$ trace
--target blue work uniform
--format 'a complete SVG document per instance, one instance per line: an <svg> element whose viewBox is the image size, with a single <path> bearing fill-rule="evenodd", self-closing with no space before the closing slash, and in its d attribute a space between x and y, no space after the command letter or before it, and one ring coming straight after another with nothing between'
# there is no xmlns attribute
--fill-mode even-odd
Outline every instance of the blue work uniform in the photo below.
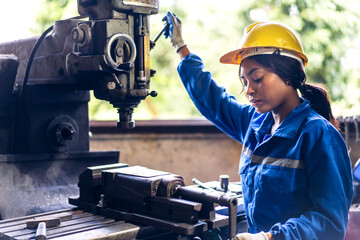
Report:
<svg viewBox="0 0 360 240"><path fill-rule="evenodd" d="M275 239L316 239L325 240L334 239L338 240L344 238L348 220L348 212L353 194L351 168L351 164L347 149L342 137L336 129L326 120L311 108L310 102L304 99L284 120L276 130L274 134L270 136L271 128L274 122L271 112L263 114L257 113L254 107L240 103L213 80L211 74L203 70L204 66L201 59L194 54L190 54L182 60L178 67L178 72L187 91L200 112L226 134L243 144L239 170L243 190L245 209L250 232L270 231Z"/></svg>

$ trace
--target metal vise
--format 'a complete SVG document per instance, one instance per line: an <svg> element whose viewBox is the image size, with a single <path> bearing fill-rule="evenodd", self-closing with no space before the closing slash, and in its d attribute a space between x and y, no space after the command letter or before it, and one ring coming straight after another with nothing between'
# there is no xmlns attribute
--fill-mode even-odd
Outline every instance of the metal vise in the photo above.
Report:
<svg viewBox="0 0 360 240"><path fill-rule="evenodd" d="M186 187L181 176L176 175L166 172L146 168L139 166L134 166L130 167L126 164L120 163L118 164L106 165L89 168L80 175L78 184L81 195L77 198L70 198L69 203L96 214L120 220L124 220L133 223L144 224L157 227L183 235L199 235L208 230L220 227L229 226L229 237L234 237L236 233L237 213L237 207L238 201L236 197L231 197L227 196L222 193L211 193ZM214 208L216 204L228 207L229 217L216 214Z"/></svg>

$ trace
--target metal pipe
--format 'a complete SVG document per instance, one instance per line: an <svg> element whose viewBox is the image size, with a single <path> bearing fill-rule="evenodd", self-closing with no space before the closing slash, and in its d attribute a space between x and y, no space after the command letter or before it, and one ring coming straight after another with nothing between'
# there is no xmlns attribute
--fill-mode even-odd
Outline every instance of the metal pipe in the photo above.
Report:
<svg viewBox="0 0 360 240"><path fill-rule="evenodd" d="M359 118L360 117L356 116L352 118L354 119L353 120L355 128L355 132L356 136L355 143L356 143L360 142L359 125L358 126Z"/></svg>
<svg viewBox="0 0 360 240"><path fill-rule="evenodd" d="M137 24L138 22L137 31L137 55L138 55L136 60L137 62L136 66L137 76L136 81L138 89L139 88L144 88L145 86L146 78L145 74L144 57L144 41L145 29L143 16L140 13L137 17Z"/></svg>

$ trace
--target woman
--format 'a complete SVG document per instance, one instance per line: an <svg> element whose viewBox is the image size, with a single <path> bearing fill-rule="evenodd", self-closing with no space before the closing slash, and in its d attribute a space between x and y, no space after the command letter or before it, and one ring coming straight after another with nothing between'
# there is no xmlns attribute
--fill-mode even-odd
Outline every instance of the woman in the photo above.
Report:
<svg viewBox="0 0 360 240"><path fill-rule="evenodd" d="M167 20L171 26L165 36L170 36L172 44L182 60L178 67L179 74L191 98L201 113L225 133L243 144L239 170L243 189L245 208L250 233L239 233L235 239L307 239L337 239L344 239L348 218L348 212L352 197L352 186L351 165L346 146L338 130L338 125L331 112L330 104L325 90L305 83L306 77L304 69L308 61L298 38L292 30L282 24L270 22L254 23L246 28L239 48L224 55L219 62L240 65L239 73L245 93L252 105L241 104L213 80L211 74L203 70L203 64L200 58L190 52L182 37L181 30L181 21L173 14L167 12Z"/></svg>

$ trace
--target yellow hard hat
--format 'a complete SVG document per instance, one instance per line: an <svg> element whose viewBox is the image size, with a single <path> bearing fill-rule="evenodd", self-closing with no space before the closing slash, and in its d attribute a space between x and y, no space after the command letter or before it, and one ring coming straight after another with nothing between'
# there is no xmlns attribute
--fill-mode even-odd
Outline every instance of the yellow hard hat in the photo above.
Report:
<svg viewBox="0 0 360 240"><path fill-rule="evenodd" d="M294 58L298 60L306 67L308 60L304 52L300 41L294 31L282 24L274 22L258 22L250 25L245 29L244 35L241 40L240 47L237 49L227 53L220 58L220 62L226 64L233 64L240 65L242 60L249 56L263 54L278 54Z"/></svg>

